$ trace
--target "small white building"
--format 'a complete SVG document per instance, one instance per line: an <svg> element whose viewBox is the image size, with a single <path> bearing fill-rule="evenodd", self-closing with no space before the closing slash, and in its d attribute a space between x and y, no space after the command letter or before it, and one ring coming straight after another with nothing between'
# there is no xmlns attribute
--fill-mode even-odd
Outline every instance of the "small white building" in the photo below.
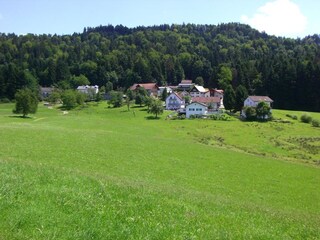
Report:
<svg viewBox="0 0 320 240"><path fill-rule="evenodd" d="M208 109L208 108L205 104L196 102L192 102L192 103L186 106L186 118L190 118L191 115L205 115L207 113Z"/></svg>
<svg viewBox="0 0 320 240"><path fill-rule="evenodd" d="M185 101L183 96L181 96L176 92L172 92L166 99L166 109L169 110L177 110L185 107Z"/></svg>
<svg viewBox="0 0 320 240"><path fill-rule="evenodd" d="M206 89L202 86L195 85L191 88L190 92L190 96L193 97L210 97L210 93L209 89Z"/></svg>
<svg viewBox="0 0 320 240"><path fill-rule="evenodd" d="M92 86L86 85L84 86L78 86L77 89L80 93L81 92L87 94L97 94L99 91L99 87L96 85Z"/></svg>
<svg viewBox="0 0 320 240"><path fill-rule="evenodd" d="M267 96L248 96L248 97L244 102L244 107L258 107L256 106L260 103L258 102L265 102L270 108L273 102L273 100Z"/></svg>

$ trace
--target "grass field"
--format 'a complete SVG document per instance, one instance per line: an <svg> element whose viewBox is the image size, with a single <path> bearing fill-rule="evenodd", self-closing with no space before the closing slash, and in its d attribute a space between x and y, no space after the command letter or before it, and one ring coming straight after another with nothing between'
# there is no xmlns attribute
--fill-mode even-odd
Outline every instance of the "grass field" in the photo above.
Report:
<svg viewBox="0 0 320 240"><path fill-rule="evenodd" d="M108 108L105 102L79 110L71 111L65 115L58 109L49 109L41 105L37 114L27 119L15 117L11 114L13 104L0 104L0 239L282 239L320 239L320 167L320 129L291 119L291 123L273 122L264 123L242 122L234 118L229 121L197 120L165 120L166 113L157 120L149 118L144 108L132 108L129 113L125 107L120 109ZM288 113L300 116L300 112L273 110L274 117L285 119ZM320 113L310 113L315 118L320 119Z"/></svg>

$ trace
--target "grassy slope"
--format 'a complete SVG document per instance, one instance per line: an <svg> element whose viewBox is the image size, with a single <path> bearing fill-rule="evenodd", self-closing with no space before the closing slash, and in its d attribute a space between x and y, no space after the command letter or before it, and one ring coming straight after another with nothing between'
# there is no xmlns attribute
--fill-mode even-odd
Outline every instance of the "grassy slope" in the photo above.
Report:
<svg viewBox="0 0 320 240"><path fill-rule="evenodd" d="M58 110L41 107L33 119L9 118L12 105L0 105L0 214L0 239L195 239L230 238L297 239L316 238L320 236L320 194L318 185L320 181L320 169L311 163L320 158L316 151L311 154L297 143L288 143L288 137L319 137L319 130L298 122L292 124L270 123L244 123L234 120L229 122L190 120L177 121L147 120L145 112L135 108L136 117L123 109L107 109L104 104L79 111L74 111L65 116ZM285 111L275 111L275 115L284 117ZM303 156L302 161L309 161L302 165L299 156ZM319 113L313 116L320 118ZM315 146L320 142L314 141Z"/></svg>

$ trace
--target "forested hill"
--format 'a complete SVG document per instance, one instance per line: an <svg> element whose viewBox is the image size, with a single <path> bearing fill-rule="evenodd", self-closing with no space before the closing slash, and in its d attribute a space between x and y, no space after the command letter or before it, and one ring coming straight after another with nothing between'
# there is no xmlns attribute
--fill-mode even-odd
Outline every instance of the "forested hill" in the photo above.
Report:
<svg viewBox="0 0 320 240"><path fill-rule="evenodd" d="M122 26L102 26L94 28L85 28L83 32L60 36L54 35L29 35L19 36L12 34L0 34L0 98L13 98L16 90L25 86L36 88L37 84L44 86L56 85L62 88L73 88L79 82L75 81L86 77L91 83L103 86L109 81L113 83L114 88L126 88L136 82L156 82L160 85L175 85L183 79L190 79L199 81L203 78L205 87L220 87L217 80L228 77L232 72L232 84L234 88L241 84L245 86L250 94L260 95L268 95L275 100L274 106L278 108L320 111L320 35L309 36L303 39L294 39L274 37L257 31L246 25L235 23L217 25L196 25L192 24L129 28Z"/></svg>

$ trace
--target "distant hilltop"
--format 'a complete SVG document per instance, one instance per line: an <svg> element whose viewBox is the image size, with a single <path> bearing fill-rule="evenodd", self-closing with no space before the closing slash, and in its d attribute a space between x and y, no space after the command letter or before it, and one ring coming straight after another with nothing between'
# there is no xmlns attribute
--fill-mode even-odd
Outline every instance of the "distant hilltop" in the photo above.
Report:
<svg viewBox="0 0 320 240"><path fill-rule="evenodd" d="M54 86L64 89L75 87L75 79L85 79L86 84L104 86L111 82L114 89L126 89L134 83L154 82L159 86L176 85L183 79L198 80L207 88L224 88L221 84L226 80L230 82L235 90L240 85L244 86L250 95L266 95L274 99L276 108L316 111L320 111L320 39L319 35L308 36L302 39L295 39L272 36L254 29L248 25L237 23L229 23L216 25L177 24L130 28L120 25L115 26L111 25L85 28L83 32L70 35L36 35L30 34L18 36L14 34L0 34L0 99L13 99L16 91L21 88L26 87L35 89L35 85L40 85L45 87Z"/></svg>

